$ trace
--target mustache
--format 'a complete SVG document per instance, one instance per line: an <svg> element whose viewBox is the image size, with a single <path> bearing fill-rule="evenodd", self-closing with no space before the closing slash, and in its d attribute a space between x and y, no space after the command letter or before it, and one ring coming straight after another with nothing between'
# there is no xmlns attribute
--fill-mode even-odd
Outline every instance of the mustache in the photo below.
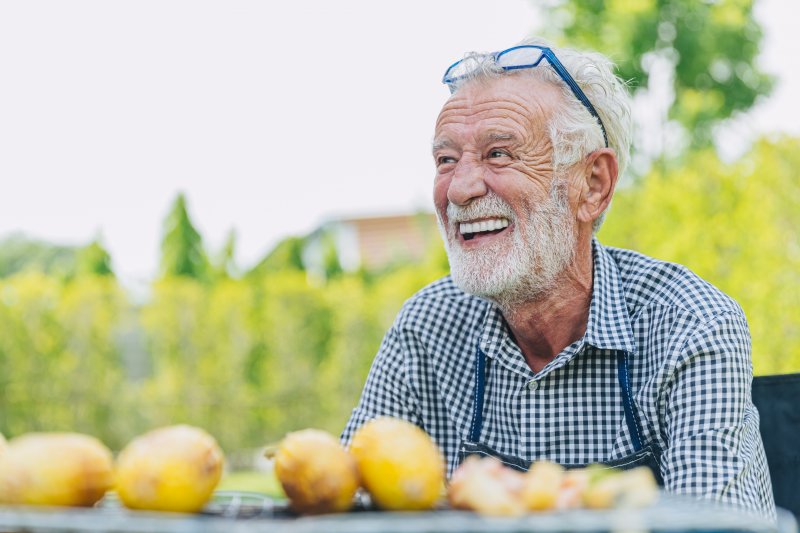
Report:
<svg viewBox="0 0 800 533"><path fill-rule="evenodd" d="M506 218L510 221L514 221L514 213L510 205L503 200L493 192L489 192L488 194L472 201L468 205L462 206L449 203L447 207L447 216L451 223L456 223L483 218L488 218L497 217Z"/></svg>

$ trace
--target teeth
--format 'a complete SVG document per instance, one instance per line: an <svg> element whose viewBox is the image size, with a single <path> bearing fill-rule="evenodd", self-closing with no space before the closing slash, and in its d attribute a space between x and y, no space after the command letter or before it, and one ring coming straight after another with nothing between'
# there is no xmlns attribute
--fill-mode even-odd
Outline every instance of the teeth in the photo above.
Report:
<svg viewBox="0 0 800 533"><path fill-rule="evenodd" d="M494 218L475 222L459 223L459 229L462 234L466 234L490 231L492 231L507 227L509 225L509 221L504 218Z"/></svg>

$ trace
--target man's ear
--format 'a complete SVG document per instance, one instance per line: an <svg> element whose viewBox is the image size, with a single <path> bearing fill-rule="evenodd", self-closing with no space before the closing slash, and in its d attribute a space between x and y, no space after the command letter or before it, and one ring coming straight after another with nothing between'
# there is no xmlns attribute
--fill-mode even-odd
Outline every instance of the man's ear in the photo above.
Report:
<svg viewBox="0 0 800 533"><path fill-rule="evenodd" d="M576 218L581 222L591 223L603 213L610 203L614 192L618 177L618 167L616 155L612 149L606 148L591 153L587 158L587 170L585 174L585 181L582 185L582 192Z"/></svg>

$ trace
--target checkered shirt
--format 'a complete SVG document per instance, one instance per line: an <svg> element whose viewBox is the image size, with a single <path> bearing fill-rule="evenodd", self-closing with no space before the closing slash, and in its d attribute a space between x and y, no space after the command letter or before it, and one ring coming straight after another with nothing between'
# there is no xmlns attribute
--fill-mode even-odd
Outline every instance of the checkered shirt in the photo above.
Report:
<svg viewBox="0 0 800 533"><path fill-rule="evenodd" d="M771 484L759 428L759 415L751 400L752 363L749 331L744 313L737 303L683 266L659 261L631 251L605 247L593 241L594 281L587 329L584 337L567 347L538 373L530 371L497 306L462 291L447 277L430 284L408 300L385 336L371 369L360 400L341 437L348 444L355 430L369 419L383 415L408 419L429 433L445 454L449 476L457 465L459 445L468 438L475 390L473 367L478 343L488 358L481 442L501 453L530 460L547 459L563 464L585 464L616 459L635 452L624 413L616 362L618 350L627 351L634 404L642 425L642 444L657 444L662 450L662 473L667 490L733 503L770 517L775 515Z"/></svg>

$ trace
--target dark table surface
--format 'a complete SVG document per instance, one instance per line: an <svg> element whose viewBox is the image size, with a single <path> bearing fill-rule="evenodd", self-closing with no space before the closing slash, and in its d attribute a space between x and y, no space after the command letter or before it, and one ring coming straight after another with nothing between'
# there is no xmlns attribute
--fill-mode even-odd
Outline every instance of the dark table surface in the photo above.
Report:
<svg viewBox="0 0 800 533"><path fill-rule="evenodd" d="M210 533L265 532L299 533L304 532L443 532L485 533L536 532L540 533L637 532L651 531L670 532L712 532L797 533L797 523L790 513L779 509L777 523L746 514L738 510L712 503L663 494L655 505L641 509L620 509L604 511L577 510L566 512L532 513L519 518L494 518L481 516L468 512L443 509L429 512L386 512L366 510L340 514L309 517L296 517L287 512L284 505L259 496L245 493L220 493L203 514L193 515L130 511L113 502L96 508L82 509L0 506L0 531L50 532L165 533L206 532Z"/></svg>

